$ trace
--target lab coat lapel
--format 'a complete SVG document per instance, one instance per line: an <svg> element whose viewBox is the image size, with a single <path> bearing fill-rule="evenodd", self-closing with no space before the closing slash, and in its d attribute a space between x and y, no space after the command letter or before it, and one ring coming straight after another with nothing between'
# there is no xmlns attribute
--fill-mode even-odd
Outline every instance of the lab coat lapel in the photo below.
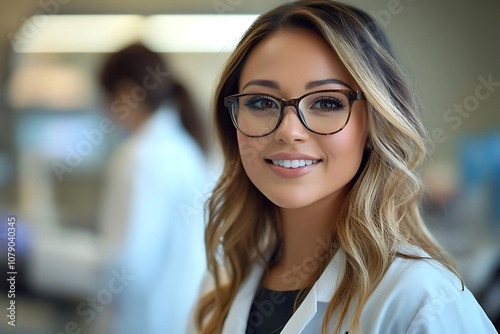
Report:
<svg viewBox="0 0 500 334"><path fill-rule="evenodd" d="M317 312L317 306L318 300L317 295L316 284L310 291L306 297L297 310L289 320L286 325L283 329L281 333L284 334L294 334L301 333Z"/></svg>
<svg viewBox="0 0 500 334"><path fill-rule="evenodd" d="M260 283L264 270L264 266L258 262L254 264L249 275L240 288L234 300L226 318L222 334L245 334L250 310L255 294Z"/></svg>
<svg viewBox="0 0 500 334"><path fill-rule="evenodd" d="M318 311L318 307L319 303L323 303L327 304L330 300L334 292L337 288L339 281L342 276L345 265L345 255L343 251L339 250L331 261L299 307L282 330L281 334L298 334L303 333L304 330L315 316ZM309 333L309 330L304 333Z"/></svg>

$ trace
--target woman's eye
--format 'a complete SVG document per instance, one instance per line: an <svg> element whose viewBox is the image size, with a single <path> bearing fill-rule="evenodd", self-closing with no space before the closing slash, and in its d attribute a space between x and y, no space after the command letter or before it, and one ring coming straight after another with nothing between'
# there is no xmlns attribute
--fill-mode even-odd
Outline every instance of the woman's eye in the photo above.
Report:
<svg viewBox="0 0 500 334"><path fill-rule="evenodd" d="M249 108L256 109L277 109L278 107L277 103L274 101L268 98L258 97L250 99L244 104Z"/></svg>
<svg viewBox="0 0 500 334"><path fill-rule="evenodd" d="M325 111L338 111L343 110L346 106L342 101L334 98L323 98L315 101L310 108L311 109L317 109Z"/></svg>
<svg viewBox="0 0 500 334"><path fill-rule="evenodd" d="M261 106L264 108L271 108L275 107L275 103L273 101L269 100L262 100L261 102Z"/></svg>

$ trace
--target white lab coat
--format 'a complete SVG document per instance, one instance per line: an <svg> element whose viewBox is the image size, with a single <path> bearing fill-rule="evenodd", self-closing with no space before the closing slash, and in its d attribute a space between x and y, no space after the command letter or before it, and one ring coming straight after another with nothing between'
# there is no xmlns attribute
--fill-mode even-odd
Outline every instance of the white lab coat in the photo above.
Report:
<svg viewBox="0 0 500 334"><path fill-rule="evenodd" d="M159 334L184 332L189 312L197 296L196 290L206 269L203 230L203 191L208 181L205 161L197 145L182 127L179 116L170 109L163 108L151 116L142 127L118 149L111 162L102 222L109 247L105 252L113 259L110 266L134 278L115 297L118 303L114 329L114 333L125 334L132 333Z"/></svg>
<svg viewBox="0 0 500 334"><path fill-rule="evenodd" d="M461 291L461 284L457 277L435 261L429 260L420 261L398 258L394 262L365 305L361 317L361 333L394 334L446 334L484 334L497 333L489 319L468 289ZM319 334L327 305L336 288L345 265L345 252L339 250L316 283L281 332L283 334ZM226 318L222 334L245 334L250 308L264 271L263 265L255 264L249 275L240 288ZM209 275L205 276L201 289L208 292L214 283ZM353 315L352 307L346 323L342 325L340 333L350 333L348 324ZM338 315L334 314L330 326L330 333L337 323ZM192 322L187 333L196 333ZM269 304L262 312L262 316L266 316L265 312L269 312ZM421 251L414 251L420 255L426 255Z"/></svg>

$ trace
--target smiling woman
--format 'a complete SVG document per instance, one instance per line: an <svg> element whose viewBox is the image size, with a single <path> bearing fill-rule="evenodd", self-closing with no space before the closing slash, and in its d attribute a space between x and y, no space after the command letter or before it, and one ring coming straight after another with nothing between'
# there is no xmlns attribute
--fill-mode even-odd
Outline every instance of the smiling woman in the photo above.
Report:
<svg viewBox="0 0 500 334"><path fill-rule="evenodd" d="M258 145L254 150L258 153L256 158L242 155L241 160L246 173L254 185L272 202L283 209L302 209L317 213L323 222L313 222L320 229L318 236L331 232L331 218L339 215L334 208L339 208L341 194L359 169L366 141L367 127L366 105L365 101L347 102L348 98L340 93L351 87L359 89L355 81L322 38L306 30L288 29L275 33L256 46L247 59L240 78L241 93L272 93L288 98L303 95L295 108L282 103L283 108L276 108L281 120L271 129L275 131L258 141L241 131L236 134L240 148ZM275 85L263 85L255 79L274 79ZM288 226L299 226L299 222L282 224L283 232L288 234ZM311 232L312 215L306 214L311 223L301 224ZM299 167L301 159L315 162L308 166ZM332 208L326 212L318 211L318 206ZM291 240L290 245L296 248L305 242L297 243ZM255 126L260 122L252 119L252 123L246 127ZM288 211L281 210L282 216L287 215ZM278 161L277 167L271 162ZM297 217L298 211L292 214ZM334 104L335 108L327 104ZM251 85L246 84L253 81Z"/></svg>
<svg viewBox="0 0 500 334"><path fill-rule="evenodd" d="M303 0L284 5L259 17L243 37L225 68L215 95L215 124L225 157L224 172L208 202L209 219L205 234L209 269L197 308L194 332L203 333L469 333L495 333L494 328L470 292L464 286L453 261L430 236L419 214L421 183L415 170L424 159L426 134L420 121L414 95L394 57L383 32L366 13L350 6L326 0Z"/></svg>

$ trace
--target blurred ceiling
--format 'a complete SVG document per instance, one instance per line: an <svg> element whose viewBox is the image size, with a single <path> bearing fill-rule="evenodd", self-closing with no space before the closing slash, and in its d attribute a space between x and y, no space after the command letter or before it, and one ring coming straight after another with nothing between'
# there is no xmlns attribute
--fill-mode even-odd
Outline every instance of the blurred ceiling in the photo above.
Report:
<svg viewBox="0 0 500 334"><path fill-rule="evenodd" d="M265 11L285 2L291 2L284 0L180 0L163 0L131 1L127 2L118 0L107 0L109 1L95 0L86 1L78 0L58 0L62 3L67 1L67 5L61 5L61 14L71 14L75 13L84 14L92 14L101 13L106 14L115 13L151 14L166 13L184 14L201 13L205 14L224 13L258 13Z"/></svg>
<svg viewBox="0 0 500 334"><path fill-rule="evenodd" d="M4 76L6 58L9 47L10 41L16 31L28 17L34 14L140 14L144 15L159 14L240 14L246 13L256 14L260 13L292 0L165 0L151 0L133 1L111 0L20 0L16 1L6 0L0 0L1 9L0 16L0 78Z"/></svg>
<svg viewBox="0 0 500 334"><path fill-rule="evenodd" d="M140 14L144 15L159 14L223 14L228 13L239 14L259 14L284 3L290 2L293 0L144 0L138 1L104 0L0 0L1 9L0 16L0 83L4 77L7 55L10 49L10 39L27 18L34 14L52 13L57 14ZM424 30L429 23L437 33L448 27L455 29L454 39L461 38L467 38L472 42L480 41L487 46L494 40L498 29L497 16L500 12L500 0L476 0L473 7L469 0L423 0L415 3L410 0L341 0L369 11L394 10L394 3L399 3L398 12L407 7L412 9L413 23L401 21L411 19L404 10L405 15L399 15L399 24L391 24L387 31L399 31L408 27L406 34L411 34L415 27L419 30ZM489 18L476 20L476 14L478 18L485 15ZM484 49L484 55L490 55L489 49Z"/></svg>
<svg viewBox="0 0 500 334"><path fill-rule="evenodd" d="M35 13L54 14L141 14L145 15L158 14L207 14L244 13L257 14L275 7L278 5L291 1L289 0L178 0L154 0L132 1L108 0L20 0L16 1L6 0L0 0L3 9L0 15L0 35L5 39L8 33L16 30L28 16Z"/></svg>

